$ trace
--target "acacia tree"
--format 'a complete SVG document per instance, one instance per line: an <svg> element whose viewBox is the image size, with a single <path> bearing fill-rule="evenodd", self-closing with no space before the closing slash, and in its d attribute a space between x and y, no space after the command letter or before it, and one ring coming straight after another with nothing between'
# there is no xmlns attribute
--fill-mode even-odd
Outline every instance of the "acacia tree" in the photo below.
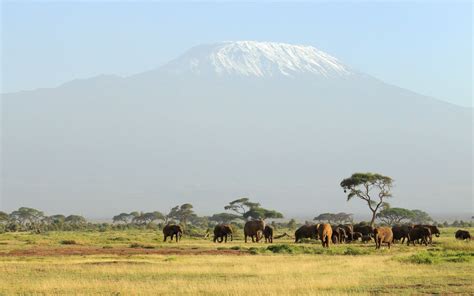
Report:
<svg viewBox="0 0 474 296"><path fill-rule="evenodd" d="M247 198L242 198L232 201L226 206L223 208L226 210L231 210L240 215L244 221L250 218L255 219L276 219L283 218L283 214L274 210L265 209L261 207L260 203L252 202Z"/></svg>
<svg viewBox="0 0 474 296"><path fill-rule="evenodd" d="M244 218L240 215L233 214L229 213L218 213L213 215L208 219L211 221L213 221L219 223L229 223L235 220L240 220Z"/></svg>
<svg viewBox="0 0 474 296"><path fill-rule="evenodd" d="M413 218L414 216L413 212L411 210L402 208L392 208L388 207L383 209L377 214L377 218L389 225L399 224L400 223L404 220L409 220Z"/></svg>
<svg viewBox="0 0 474 296"><path fill-rule="evenodd" d="M0 211L0 223L8 222L9 219L9 215L7 213Z"/></svg>
<svg viewBox="0 0 474 296"><path fill-rule="evenodd" d="M166 218L167 218L166 221L168 221L168 219L172 219L180 221L184 228L185 227L189 219L196 215L194 212L193 207L191 204L187 203L185 204L180 205L182 206L176 206L170 210L170 211Z"/></svg>
<svg viewBox="0 0 474 296"><path fill-rule="evenodd" d="M411 221L415 224L424 224L428 223L433 222L433 220L428 213L424 212L425 211L415 209L411 211L413 215L411 218Z"/></svg>
<svg viewBox="0 0 474 296"><path fill-rule="evenodd" d="M133 218L138 217L131 214L125 213L120 213L120 214L113 217L113 223L118 223L122 222L126 224L128 224Z"/></svg>
<svg viewBox="0 0 474 296"><path fill-rule="evenodd" d="M43 212L33 208L23 207L22 207L17 210L10 213L10 217L11 219L19 224L24 227L28 227L32 229L37 227L44 217L44 213Z"/></svg>
<svg viewBox="0 0 474 296"><path fill-rule="evenodd" d="M342 212L338 213L324 213L317 216L312 220L319 221L328 221L328 224L332 222L336 224L341 224L354 221L353 220L353 214L349 214Z"/></svg>
<svg viewBox="0 0 474 296"><path fill-rule="evenodd" d="M334 218L335 214L331 213L322 213L314 218L313 220L318 221L327 221L329 223L334 220Z"/></svg>
<svg viewBox="0 0 474 296"><path fill-rule="evenodd" d="M261 207L259 203L252 202L247 198L241 198L230 202L227 206L224 207L225 210L229 210L233 211L241 216L246 219L245 214L252 209Z"/></svg>
<svg viewBox="0 0 474 296"><path fill-rule="evenodd" d="M390 177L375 173L355 173L350 177L342 180L340 184L346 194L348 191L347 201L351 200L353 197L357 197L366 202L372 214L371 222L370 223L373 228L377 213L386 200L383 200L392 196L391 191L393 179Z"/></svg>
<svg viewBox="0 0 474 296"><path fill-rule="evenodd" d="M255 219L275 219L284 218L283 214L274 210L270 210L259 207L255 208L253 208L246 212L243 216L246 219L250 218Z"/></svg>
<svg viewBox="0 0 474 296"><path fill-rule="evenodd" d="M156 211L152 212L140 213L139 215L133 216L132 222L139 224L145 225L149 224L154 221L161 220L165 220L165 219L164 215L160 212L159 211ZM130 213L129 216L131 216Z"/></svg>

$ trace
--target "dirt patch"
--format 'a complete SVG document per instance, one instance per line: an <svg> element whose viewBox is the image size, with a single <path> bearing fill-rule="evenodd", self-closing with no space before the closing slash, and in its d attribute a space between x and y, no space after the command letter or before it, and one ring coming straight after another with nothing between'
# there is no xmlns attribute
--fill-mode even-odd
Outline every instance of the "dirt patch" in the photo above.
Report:
<svg viewBox="0 0 474 296"><path fill-rule="evenodd" d="M243 251L228 249L223 250L189 249L167 248L152 249L140 248L124 248L126 247L114 248L86 247L73 246L75 247L61 247L63 248L54 247L50 248L38 247L27 249L12 250L12 251L4 253L0 253L0 256L25 256L29 257L34 256L67 256L74 255L78 256L107 254L108 255L125 255L123 256L132 255L152 254L163 255L235 255L247 255L248 253Z"/></svg>

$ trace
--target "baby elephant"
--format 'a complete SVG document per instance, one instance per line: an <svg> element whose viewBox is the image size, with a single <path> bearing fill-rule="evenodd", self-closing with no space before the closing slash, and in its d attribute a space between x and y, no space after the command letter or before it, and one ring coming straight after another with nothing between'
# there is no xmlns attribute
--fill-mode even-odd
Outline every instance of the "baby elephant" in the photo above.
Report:
<svg viewBox="0 0 474 296"><path fill-rule="evenodd" d="M263 232L265 239L265 243L273 243L273 234L274 230L272 226L266 225Z"/></svg>

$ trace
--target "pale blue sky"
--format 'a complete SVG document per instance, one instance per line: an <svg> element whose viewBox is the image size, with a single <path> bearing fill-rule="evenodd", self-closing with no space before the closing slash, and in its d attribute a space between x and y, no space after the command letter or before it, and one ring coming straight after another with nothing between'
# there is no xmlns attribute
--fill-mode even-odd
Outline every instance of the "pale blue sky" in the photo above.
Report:
<svg viewBox="0 0 474 296"><path fill-rule="evenodd" d="M378 2L366 3L229 3L225 4L207 3L89 3L49 3L45 2L27 3L4 2L2 9L2 66L3 92L7 92L45 87L53 87L69 80L103 74L129 75L154 68L177 56L190 47L198 44L227 40L246 40L275 41L311 45L327 52L353 67L389 83L460 105L472 106L472 1L457 2L449 1L433 3L409 2L382 3Z"/></svg>

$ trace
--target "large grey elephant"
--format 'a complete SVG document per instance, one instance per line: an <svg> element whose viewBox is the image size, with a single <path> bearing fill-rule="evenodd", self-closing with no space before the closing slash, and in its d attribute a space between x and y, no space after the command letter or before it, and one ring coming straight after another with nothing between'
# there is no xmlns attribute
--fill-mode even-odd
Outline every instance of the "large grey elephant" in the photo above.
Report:
<svg viewBox="0 0 474 296"><path fill-rule="evenodd" d="M265 228L265 223L263 219L258 219L260 220L254 220L248 221L245 223L244 230L245 243L247 243L247 238L249 235L252 239L252 242L259 242L262 236L263 232Z"/></svg>
<svg viewBox="0 0 474 296"><path fill-rule="evenodd" d="M317 225L311 224L306 224L304 225L303 225L295 231L295 243L297 243L303 239L306 238L317 239L318 235Z"/></svg>

